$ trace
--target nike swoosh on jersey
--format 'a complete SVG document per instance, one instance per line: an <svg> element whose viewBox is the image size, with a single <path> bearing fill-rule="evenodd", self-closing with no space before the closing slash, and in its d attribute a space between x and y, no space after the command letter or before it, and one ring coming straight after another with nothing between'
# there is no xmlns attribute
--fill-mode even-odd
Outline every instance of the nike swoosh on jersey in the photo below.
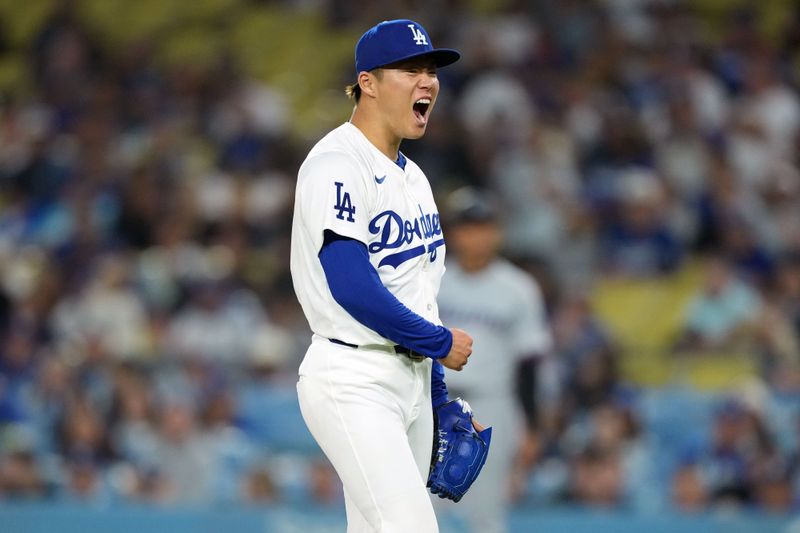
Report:
<svg viewBox="0 0 800 533"><path fill-rule="evenodd" d="M386 175L383 176L379 178L376 174L374 177L376 183L381 184L385 181L386 177Z"/></svg>

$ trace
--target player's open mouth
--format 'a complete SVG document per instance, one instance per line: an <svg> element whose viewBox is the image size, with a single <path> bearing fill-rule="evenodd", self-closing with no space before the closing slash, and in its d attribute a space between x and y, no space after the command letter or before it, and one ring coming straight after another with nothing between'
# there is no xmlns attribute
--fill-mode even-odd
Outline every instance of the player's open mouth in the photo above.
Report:
<svg viewBox="0 0 800 533"><path fill-rule="evenodd" d="M413 105L413 111L415 116L420 123L424 124L428 121L426 116L431 104L431 98L419 98Z"/></svg>

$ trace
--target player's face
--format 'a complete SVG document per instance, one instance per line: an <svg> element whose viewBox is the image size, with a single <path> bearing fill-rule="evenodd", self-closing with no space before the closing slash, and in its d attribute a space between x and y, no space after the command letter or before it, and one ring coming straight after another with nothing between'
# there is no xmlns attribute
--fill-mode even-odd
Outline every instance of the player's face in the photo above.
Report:
<svg viewBox="0 0 800 533"><path fill-rule="evenodd" d="M393 64L383 68L383 74L377 81L377 100L382 119L390 131L399 139L416 139L424 135L427 124L439 92L439 83L434 62L429 58L418 58Z"/></svg>
<svg viewBox="0 0 800 533"><path fill-rule="evenodd" d="M493 222L472 222L459 224L451 228L446 228L447 243L449 247L453 248L462 266L469 270L479 270L489 264L496 256L502 243L502 234L498 225Z"/></svg>

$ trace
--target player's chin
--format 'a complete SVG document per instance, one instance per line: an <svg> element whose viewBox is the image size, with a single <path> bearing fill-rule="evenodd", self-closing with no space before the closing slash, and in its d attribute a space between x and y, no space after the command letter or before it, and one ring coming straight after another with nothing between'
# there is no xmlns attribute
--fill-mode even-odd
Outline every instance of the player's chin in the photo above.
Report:
<svg viewBox="0 0 800 533"><path fill-rule="evenodd" d="M406 134L404 138L412 140L418 139L424 136L427 128L427 124L422 125L416 124L409 128L408 127Z"/></svg>

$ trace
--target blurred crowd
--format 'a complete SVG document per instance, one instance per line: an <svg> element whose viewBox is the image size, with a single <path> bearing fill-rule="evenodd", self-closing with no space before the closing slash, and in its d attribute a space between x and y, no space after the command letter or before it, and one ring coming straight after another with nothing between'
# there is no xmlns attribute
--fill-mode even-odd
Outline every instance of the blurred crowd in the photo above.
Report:
<svg viewBox="0 0 800 533"><path fill-rule="evenodd" d="M537 277L544 291L554 336L560 395L554 399L523 392L530 430L519 455L526 469L513 486L520 504L553 505L566 502L611 508L704 510L719 506L796 512L800 499L800 173L798 169L800 10L788 8L777 32L765 33L755 3L742 2L711 13L699 3L676 0L512 1L491 10L460 2L407 3L322 0L294 6L322 11L331 26L352 28L353 39L378 20L399 16L420 19L436 43L462 49L464 59L440 75L443 91L424 140L403 144L403 151L426 171L438 195L466 183L491 189L503 203L507 255ZM274 390L290 390L310 333L294 298L287 266L295 171L312 141L294 136L288 96L244 72L233 54L221 54L201 68L189 63L165 67L156 61L157 40L116 49L102 45L67 2L60 2L38 30L27 54L31 90L0 100L0 499L177 504L298 501L339 502L336 478L322 459L271 449L263 437L262 399ZM690 391L641 390L624 383L619 372L620 346L589 303L593 284L606 278L655 279L677 272L693 257L707 258L707 278L685 313L684 326L668 349L675 358L728 350L750 354L759 362L758 393L721 398ZM341 70L341 87L353 80L350 59Z"/></svg>

